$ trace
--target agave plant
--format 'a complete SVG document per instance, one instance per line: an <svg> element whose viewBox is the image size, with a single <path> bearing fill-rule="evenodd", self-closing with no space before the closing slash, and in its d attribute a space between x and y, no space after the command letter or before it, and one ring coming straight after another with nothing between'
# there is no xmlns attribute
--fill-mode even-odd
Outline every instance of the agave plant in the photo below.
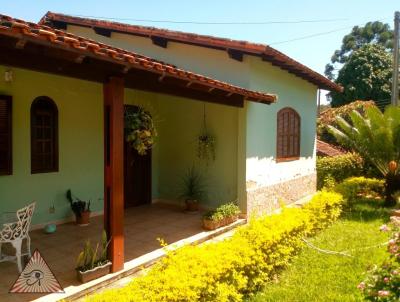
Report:
<svg viewBox="0 0 400 302"><path fill-rule="evenodd" d="M383 114L377 107L371 107L366 109L363 116L357 110L350 113L351 124L341 117L337 117L337 121L338 127L328 126L329 130L336 138L340 142L350 147L359 153L364 159L368 159L380 172L386 181L386 188L385 192L386 198L386 205L394 205L394 200L393 193L400 189L400 178L398 164L400 160L400 107L388 106ZM389 163L396 162L396 170L391 169Z"/></svg>

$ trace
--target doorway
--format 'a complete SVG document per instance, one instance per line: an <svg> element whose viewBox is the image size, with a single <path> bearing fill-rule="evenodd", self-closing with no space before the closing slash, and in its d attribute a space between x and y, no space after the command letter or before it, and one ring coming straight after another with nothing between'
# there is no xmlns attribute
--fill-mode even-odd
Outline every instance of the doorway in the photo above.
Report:
<svg viewBox="0 0 400 302"><path fill-rule="evenodd" d="M151 204L152 195L151 192L152 187L151 186L152 179L151 178L151 149L144 155L139 155L136 149L132 148L129 143L124 140L124 201L125 208L147 204ZM139 107L131 105L125 105L125 110L131 110L138 111Z"/></svg>

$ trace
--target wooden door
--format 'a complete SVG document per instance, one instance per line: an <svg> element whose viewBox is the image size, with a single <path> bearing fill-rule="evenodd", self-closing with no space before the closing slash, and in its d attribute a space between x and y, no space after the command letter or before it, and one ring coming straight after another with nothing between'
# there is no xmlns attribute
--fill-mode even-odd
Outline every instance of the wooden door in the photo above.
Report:
<svg viewBox="0 0 400 302"><path fill-rule="evenodd" d="M125 141L124 146L124 190L125 208L135 206L151 203L151 150L148 151L146 155L141 155ZM129 106L131 111L132 110L134 106Z"/></svg>

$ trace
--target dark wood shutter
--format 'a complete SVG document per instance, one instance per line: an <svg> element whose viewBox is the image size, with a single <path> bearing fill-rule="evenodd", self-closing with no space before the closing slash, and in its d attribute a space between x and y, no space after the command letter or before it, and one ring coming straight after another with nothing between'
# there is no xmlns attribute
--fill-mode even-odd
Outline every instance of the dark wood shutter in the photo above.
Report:
<svg viewBox="0 0 400 302"><path fill-rule="evenodd" d="M55 103L50 99L46 97L41 97L36 99L32 104L31 111L31 169L32 173L39 173L54 172L58 171L58 111Z"/></svg>
<svg viewBox="0 0 400 302"><path fill-rule="evenodd" d="M10 96L0 95L0 175L12 175L12 97Z"/></svg>
<svg viewBox="0 0 400 302"><path fill-rule="evenodd" d="M301 128L300 121L300 116L294 109L290 108L283 108L278 112L277 121L277 161L292 160L300 158L300 132Z"/></svg>

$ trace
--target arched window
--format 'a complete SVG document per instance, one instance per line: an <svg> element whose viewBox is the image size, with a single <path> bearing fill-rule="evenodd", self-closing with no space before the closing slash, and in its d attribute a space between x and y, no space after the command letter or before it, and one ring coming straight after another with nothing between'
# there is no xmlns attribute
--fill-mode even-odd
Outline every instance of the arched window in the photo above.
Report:
<svg viewBox="0 0 400 302"><path fill-rule="evenodd" d="M277 119L277 161L294 160L300 158L300 131L301 123L299 114L293 109L288 107L282 109L278 112Z"/></svg>
<svg viewBox="0 0 400 302"><path fill-rule="evenodd" d="M38 97L33 102L31 106L31 173L41 173L54 172L58 171L58 110L54 101L47 97Z"/></svg>

